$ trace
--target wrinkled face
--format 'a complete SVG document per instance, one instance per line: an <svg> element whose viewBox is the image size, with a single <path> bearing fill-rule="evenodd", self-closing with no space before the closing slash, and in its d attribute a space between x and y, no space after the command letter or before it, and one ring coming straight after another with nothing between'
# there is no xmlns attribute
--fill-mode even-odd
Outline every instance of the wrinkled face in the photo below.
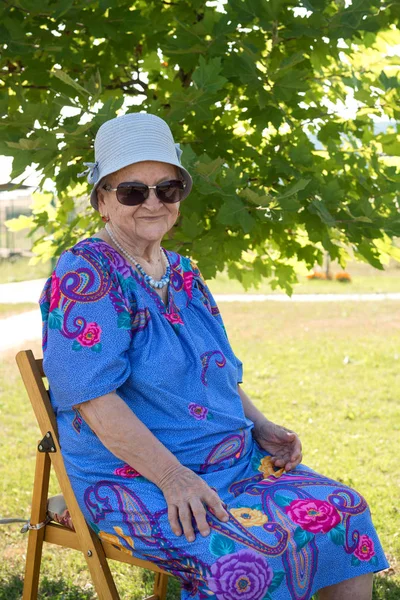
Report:
<svg viewBox="0 0 400 600"><path fill-rule="evenodd" d="M110 219L110 223L115 233L120 236L120 240L160 241L167 232L172 228L178 217L180 202L172 204L162 203L155 194L155 190L151 189L148 197L142 204L135 206L124 206L117 200L116 192L107 192L100 188L105 184L110 184L112 188L116 188L119 183L126 182L140 182L149 185L155 185L160 182L172 179L181 179L179 170L175 165L154 161L141 161L141 162L130 165L104 178L101 186L97 189L99 212Z"/></svg>

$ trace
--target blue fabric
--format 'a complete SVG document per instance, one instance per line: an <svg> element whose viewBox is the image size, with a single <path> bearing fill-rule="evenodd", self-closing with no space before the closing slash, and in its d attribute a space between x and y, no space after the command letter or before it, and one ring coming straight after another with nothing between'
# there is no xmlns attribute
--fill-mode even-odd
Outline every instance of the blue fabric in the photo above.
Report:
<svg viewBox="0 0 400 600"><path fill-rule="evenodd" d="M44 369L50 384L50 396L57 418L61 446L67 472L85 518L98 535L126 552L158 564L182 581L182 599L251 600L307 600L322 587L368 572L376 572L389 567L371 519L369 507L359 492L318 473L303 464L287 474L272 467L268 454L252 437L253 423L245 417L237 385L242 379L242 363L231 348L218 307L197 266L188 258L168 250L171 272L167 307L119 253L98 238L88 238L62 254L39 299L43 316ZM192 543L173 534L169 526L166 502L158 487L108 451L73 406L115 390L135 414L183 464L200 475L227 505L231 520L223 524L207 509L211 534L203 539L195 526L196 538Z"/></svg>

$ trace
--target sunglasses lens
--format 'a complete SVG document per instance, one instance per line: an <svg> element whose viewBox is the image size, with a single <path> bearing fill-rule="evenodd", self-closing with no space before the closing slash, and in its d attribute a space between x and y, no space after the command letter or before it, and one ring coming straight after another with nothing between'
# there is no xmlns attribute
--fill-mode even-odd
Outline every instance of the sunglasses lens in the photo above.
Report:
<svg viewBox="0 0 400 600"><path fill-rule="evenodd" d="M124 205L131 206L138 205L142 203L147 198L146 189L148 192L147 186L138 184L133 185L129 184L127 185L121 184L118 185L116 194L119 202Z"/></svg>
<svg viewBox="0 0 400 600"><path fill-rule="evenodd" d="M184 193L184 186L182 181L178 180L171 180L169 181L163 182L157 185L157 195L159 199L163 202L168 203L175 203L181 201Z"/></svg>

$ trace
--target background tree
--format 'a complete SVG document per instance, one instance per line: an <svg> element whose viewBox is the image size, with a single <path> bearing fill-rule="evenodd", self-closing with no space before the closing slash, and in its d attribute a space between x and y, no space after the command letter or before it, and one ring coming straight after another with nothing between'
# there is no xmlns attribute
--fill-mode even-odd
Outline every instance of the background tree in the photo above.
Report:
<svg viewBox="0 0 400 600"><path fill-rule="evenodd" d="M357 257L380 269L382 252L400 258L392 238L400 235L399 168L386 157L399 155L400 139L396 127L375 135L373 115L399 120L399 57L388 55L388 45L399 44L400 3L376 0L300 0L228 0L223 12L198 0L100 0L92 2L65 0L3 0L0 9L1 66L0 85L0 154L13 156L12 178L22 175L28 165L35 164L43 184L48 177L55 183L55 197L40 196L32 217L11 225L30 227L31 233L43 227L45 234L34 246L43 259L57 254L99 226L98 216L88 206L86 185L76 178L85 160L93 160L92 144L96 131L103 122L125 111L147 110L166 119L183 150L183 162L194 178L194 190L182 205L180 221L163 242L165 246L197 259L205 278L228 265L229 274L248 285L270 276L272 287L281 286L291 293L296 261L312 268L316 260L321 264L325 250L344 267L350 247ZM352 92L360 104L355 118L344 118L329 108Z"/></svg>

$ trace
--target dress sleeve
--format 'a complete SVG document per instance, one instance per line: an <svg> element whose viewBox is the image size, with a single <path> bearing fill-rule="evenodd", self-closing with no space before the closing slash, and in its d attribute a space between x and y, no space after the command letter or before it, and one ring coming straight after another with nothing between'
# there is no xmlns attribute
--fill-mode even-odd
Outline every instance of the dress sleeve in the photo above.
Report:
<svg viewBox="0 0 400 600"><path fill-rule="evenodd" d="M194 285L196 285L202 293L202 300L205 305L222 327L228 340L229 346L230 343L221 313L215 300L199 269L195 263L191 260L191 265L194 275ZM243 383L243 362L238 358L234 352L233 353L236 361L237 371L237 383Z"/></svg>
<svg viewBox="0 0 400 600"><path fill-rule="evenodd" d="M62 254L51 277L46 284L39 301L43 319L43 368L48 381L56 410L68 410L75 404L81 403L118 389L129 377L131 370L128 352L131 343L132 331L131 326L135 304L127 293L122 278L115 269L111 269L105 260L94 253L84 249L75 247Z"/></svg>

